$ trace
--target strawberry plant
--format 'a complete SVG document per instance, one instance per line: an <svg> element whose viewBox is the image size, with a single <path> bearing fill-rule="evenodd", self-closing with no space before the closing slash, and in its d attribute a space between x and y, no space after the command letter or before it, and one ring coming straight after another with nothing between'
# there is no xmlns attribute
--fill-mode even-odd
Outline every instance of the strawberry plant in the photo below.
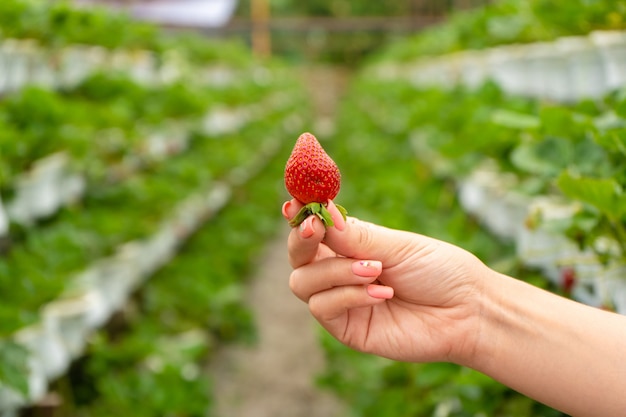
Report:
<svg viewBox="0 0 626 417"><path fill-rule="evenodd" d="M359 105L380 131L390 133L411 131L414 151L423 162L435 167L438 174L451 178L459 178L480 167L488 160L502 172L513 174L516 179L516 191L528 195L561 194L570 199L584 203L584 209L569 222L560 225L564 233L576 240L582 248L599 249L596 243L608 237L615 239L624 257L624 215L620 205L624 178L622 135L624 120L620 113L620 93L614 93L602 100L587 100L571 105L560 105L506 96L499 89L497 85L489 83L477 90L469 90L461 87L445 90L435 88L418 90L401 80L385 82L384 94L370 95ZM387 114L368 105L385 100L389 109L400 106L403 110ZM364 81L363 85L371 89L380 88L382 81ZM406 90L419 95L422 100L416 101ZM609 254L599 250L599 255L605 259Z"/></svg>
<svg viewBox="0 0 626 417"><path fill-rule="evenodd" d="M159 87L141 87L120 76L97 74L75 89L57 93L30 88L6 101L6 123L16 131L33 127L18 123L38 101L54 103L50 108L34 111L42 131L61 132L36 148L33 141L0 141L3 149L12 150L16 143L22 145L14 151L3 153L13 165L8 173L15 175L27 169L33 158L58 150L68 151L77 167L87 174L89 186L82 200L29 227L12 225L9 247L0 264L0 287L8 300L0 309L2 338L8 338L18 329L39 320L40 306L65 291L75 275L92 263L111 255L123 242L148 237L186 196L210 188L215 179L238 186L256 175L280 145L278 138L295 135L304 120L303 106L293 106L301 88L289 79L268 73L262 82L248 74L233 88L193 88L193 84L176 83ZM255 201L217 223L222 229L208 233L188 258L204 260L201 264L186 260L168 274L181 277L192 271L198 285L191 285L184 279L177 279L146 295L148 317L172 314L175 319L167 324L170 341L180 334L201 327L210 344L215 340L247 340L253 332L250 315L241 307L239 278L242 273L242 245L258 249L264 240L247 235L248 231L230 234L229 226L252 222L249 233L274 231L276 223L259 221L257 215L245 217L241 212L271 196L282 192L281 188L259 186ZM153 356L161 353L144 351L133 358L134 364L125 363L119 371L100 375L92 388L101 394L101 398L88 400L94 415L109 415L112 409L124 414L136 407L136 398L121 396L120 386L131 392L137 383L147 388L142 393L146 406L137 415L161 415L170 411L187 415L197 415L209 405L206 395L199 401L189 397L208 393L207 378L193 376L206 356L206 351L182 361L154 368ZM142 157L142 130L136 127L137 121L148 124L170 118L187 118L186 148L163 159L148 161L128 175L110 175L122 165L136 166ZM200 124L207 108L215 103L226 104L246 109L244 121L236 132L217 135L204 133ZM26 382L24 372L16 381L12 367L0 375L3 384L21 388ZM15 369L27 365L2 344L0 351ZM207 262L214 269L216 279L204 280ZM3 176L3 198L13 185L11 179ZM198 257L198 253L212 246L214 255ZM103 350L122 348L120 344L105 342ZM163 332L164 323L158 318L153 328ZM274 211L276 201L258 208ZM263 141L258 140L258 131L268 132ZM189 293L181 305L180 292ZM121 134L112 134L112 126L118 127ZM289 93L271 94L277 88ZM13 139L7 128L3 137ZM57 105L65 111L53 112ZM178 386L180 390L168 388L170 384ZM215 235L225 235L215 242Z"/></svg>
<svg viewBox="0 0 626 417"><path fill-rule="evenodd" d="M625 0L602 0L590 2L583 0L575 0L563 4L546 0L534 0L522 2L515 0L503 0L470 10L459 11L452 13L445 23L428 28L417 35L393 43L377 55L375 59L386 61L409 61L421 56L435 56L462 50L481 49L507 44L534 42L552 40L560 36L583 35L595 30L622 30L626 28L626 22L623 18L626 7Z"/></svg>
<svg viewBox="0 0 626 417"><path fill-rule="evenodd" d="M10 341L16 330L40 320L41 305L74 288L76 274L116 253L125 242L150 238L174 213L193 196L206 194L216 180L237 188L234 205L200 238L186 247L188 251L133 302L138 314L130 314L121 329L113 325L93 340L86 357L53 389L72 382L73 398L63 400L68 407L54 411L60 415L125 415L158 416L167 414L201 416L210 405L209 381L200 371L216 343L254 339L252 317L242 304L242 277L250 269L247 261L281 220L257 214L274 211L283 191L262 170L281 145L279 139L297 134L306 116L304 105L295 106L302 88L281 66L255 67L246 48L192 36L162 36L153 26L133 23L127 16L109 13L101 9L74 9L66 3L39 4L24 0L9 0L0 5L1 38L29 38L53 60L63 55L65 47L81 43L113 49L146 48L155 53L174 54L185 64L188 77L168 84L140 85L121 72L93 74L75 87L54 91L31 86L7 95L0 104L0 190L5 203L14 196L17 176L27 173L34 161L61 150L70 158L73 170L83 175L89 185L80 200L28 225L13 224L3 243L0 266L0 289L7 299L0 308L0 363L0 387L27 391L28 351ZM225 133L205 132L203 124L208 111L220 106L242 117L236 129ZM169 146L157 159L152 153L170 133L170 125L174 135L185 134L184 145L171 152ZM216 80L207 65L217 65L231 80L230 84ZM187 222L175 231L177 241L189 236ZM241 185L258 178L251 191ZM156 130L162 137L146 137ZM259 142L258 131L267 132Z"/></svg>
<svg viewBox="0 0 626 417"><path fill-rule="evenodd" d="M280 218L274 215L277 205L284 199L284 191L274 183L283 168L283 159L277 156L268 161L268 165L247 184L237 189L236 196L216 218L210 220L188 240L174 259L153 277L134 299L125 317L125 325L99 333L85 359L76 364L61 384L70 383L74 400L72 415L99 416L130 413L147 417L175 414L194 416L205 416L212 403L210 387L214 382L202 370L220 344L237 342L251 342L255 340L254 320L244 303L245 282L264 243L276 233ZM283 131L275 121L262 129L270 134L291 136L295 131ZM257 140L258 125L244 132L247 140ZM143 404L138 411L137 402Z"/></svg>
<svg viewBox="0 0 626 417"><path fill-rule="evenodd" d="M247 137L235 136L220 141L206 140L199 136L192 140L190 151L169 160L155 171L149 170L137 174L120 183L92 185L81 205L65 208L52 222L38 229L37 233L24 232L23 237L15 236L16 244L7 256L4 269L0 271L0 289L13 294L11 305L15 306L15 314L19 314L31 321L37 316L33 312L41 303L54 297L65 286L63 278L89 262L110 254L117 245L146 236L173 207L175 203L194 190L209 186L212 180L223 176L234 166L245 165L254 155L254 151L241 143ZM12 320L4 321L0 329L4 335L27 323L16 317ZM238 134L250 135L259 129L259 125L251 125ZM18 286L11 284L13 276L24 277ZM270 117L261 124L276 123ZM115 211L118 216L110 216L111 211Z"/></svg>
<svg viewBox="0 0 626 417"><path fill-rule="evenodd" d="M131 21L130 16L120 13L115 13L103 8L82 9L71 6L69 2L64 1L52 3L43 3L24 0L6 0L0 8L0 19L3 37L36 39L52 47L56 47L74 44L90 44L101 45L111 49L123 47L147 47L155 44L155 40L159 38L157 30L154 26Z"/></svg>
<svg viewBox="0 0 626 417"><path fill-rule="evenodd" d="M28 386L27 381L24 376L28 371L28 352L21 346L11 341L0 338L0 382L12 388L18 392L24 394L28 393Z"/></svg>

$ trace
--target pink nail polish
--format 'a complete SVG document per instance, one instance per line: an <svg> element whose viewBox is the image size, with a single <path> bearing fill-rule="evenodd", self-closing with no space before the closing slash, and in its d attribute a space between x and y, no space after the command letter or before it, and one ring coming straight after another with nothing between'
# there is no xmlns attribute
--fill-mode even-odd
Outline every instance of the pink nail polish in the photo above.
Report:
<svg viewBox="0 0 626 417"><path fill-rule="evenodd" d="M363 277L376 277L380 275L382 271L382 264L380 261L360 260L352 263L352 271L355 275Z"/></svg>
<svg viewBox="0 0 626 417"><path fill-rule="evenodd" d="M285 219L289 220L288 211L292 203L290 202L292 201L287 201L283 204L282 209L282 214Z"/></svg>
<svg viewBox="0 0 626 417"><path fill-rule="evenodd" d="M381 299L391 299L394 295L394 291L392 287L385 286L373 284L367 286L367 291L370 296L374 298Z"/></svg>
<svg viewBox="0 0 626 417"><path fill-rule="evenodd" d="M342 214L341 213L336 207L336 206L332 200L328 200L328 208L331 215L331 217L334 223L334 227L338 230L341 231L345 229L345 221Z"/></svg>
<svg viewBox="0 0 626 417"><path fill-rule="evenodd" d="M313 225L313 221L314 217L313 216L309 216L301 223L299 227L300 233L303 238L307 238L311 237L314 233L315 231Z"/></svg>

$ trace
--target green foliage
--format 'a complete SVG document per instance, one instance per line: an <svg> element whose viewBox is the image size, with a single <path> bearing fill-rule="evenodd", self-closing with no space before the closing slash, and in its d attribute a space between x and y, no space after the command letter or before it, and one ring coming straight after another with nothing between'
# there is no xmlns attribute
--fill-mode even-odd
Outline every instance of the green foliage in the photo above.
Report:
<svg viewBox="0 0 626 417"><path fill-rule="evenodd" d="M155 46L155 42L158 38L156 27L132 21L130 17L124 14L111 12L103 8L79 9L72 6L67 1L51 2L40 2L24 0L5 0L0 7L0 18L1 36L7 38L28 38L37 39L52 47L56 47L74 44L92 44L99 45L112 49L122 47L132 48L136 47L151 48Z"/></svg>
<svg viewBox="0 0 626 417"><path fill-rule="evenodd" d="M250 66L251 62L251 58L249 50L246 44L240 40L234 39L224 40L226 39L205 37L192 32L181 31L180 33L170 34L167 36L163 36L158 47L161 51L176 51L183 54L186 60L189 64L198 66L215 64L232 66L234 68L246 68Z"/></svg>
<svg viewBox="0 0 626 417"><path fill-rule="evenodd" d="M207 193L216 179L232 183L250 168L253 184L239 187L226 211L192 238L181 250L181 254L150 282L131 304L121 325L117 320L90 341L86 355L52 388L67 395L56 415L89 416L122 415L155 416L172 415L205 416L212 403L209 380L201 369L218 343L254 340L254 321L243 302L244 284L254 256L280 220L272 214L285 196L273 179L281 175L283 160L260 159L278 138L297 136L308 107L302 104L302 86L277 63L258 68L245 48L222 41L210 42L199 35L164 36L151 26L131 22L128 17L96 9L74 9L64 2L44 3L25 0L8 0L0 5L1 38L33 38L53 55L68 45L83 43L117 49L145 48L172 55L186 64L191 76L169 84L141 85L122 72L94 73L75 88L55 91L30 86L5 97L0 104L0 188L4 202L12 200L16 177L28 171L35 160L61 150L70 157L73 171L83 174L89 184L84 198L31 225L11 224L10 235L4 238L0 262L0 291L5 297L0 309L0 385L27 394L28 351L10 340L15 331L38 320L41 306L72 287L75 274L110 255L123 243L150 237L186 198L199 192ZM202 123L208 111L218 107L245 114L243 122L232 134L204 134ZM167 156L153 157L148 151L148 135L155 131L166 138L171 133L184 136L189 147L170 151ZM233 71L234 83L216 86L206 85L204 69L207 64Z"/></svg>
<svg viewBox="0 0 626 417"><path fill-rule="evenodd" d="M332 366L339 370L324 377L321 382L339 391L343 398L350 397L350 403L355 405L353 411L355 416L385 416L404 417L442 415L458 417L467 417L479 415L498 416L516 416L557 417L561 414L518 394L489 378L473 370L446 363L411 364L395 362L388 362L375 364L371 357L361 355L360 361L354 358L347 364L343 363L347 352L336 356L331 356ZM360 375L346 378L342 371L353 366Z"/></svg>
<svg viewBox="0 0 626 417"><path fill-rule="evenodd" d="M210 405L210 383L199 371L197 361L207 354L211 342L200 329L177 333L171 333L164 331L155 319L142 319L133 323L132 333L122 340L112 341L101 335L94 339L89 355L76 365L70 373L71 381L74 385L75 410L73 415L105 416L117 413L123 415L130 413L134 415L149 416L157 416L166 413L194 416L201 416Z"/></svg>
<svg viewBox="0 0 626 417"><path fill-rule="evenodd" d="M626 184L623 137L626 121L620 111L623 104L622 93L616 91L603 99L594 101L588 100L571 105L561 105L505 96L495 84L488 83L475 91L457 87L445 90L436 88L417 89L403 81L375 81L364 79L359 82L366 91L358 104L364 116L351 116L356 120L365 118L373 122L373 128L390 136L411 137L412 147L405 152L414 152L420 160L432 166L438 174L448 178L458 178L481 166L488 160L502 171L514 175L517 180L517 191L531 195L561 192L565 197L584 203L581 223L568 224L562 232L572 237L584 248L597 250L595 243L608 236L616 240L622 248L621 258L626 256L624 249L626 217L623 210L622 191ZM397 188L396 184L390 186L390 190Z"/></svg>
<svg viewBox="0 0 626 417"><path fill-rule="evenodd" d="M12 294L4 305L10 305L13 315L0 323L0 334L7 334L34 320L36 307L58 294L66 285L66 277L90 262L110 254L122 243L149 235L184 197L197 190L208 187L214 179L226 176L233 167L244 166L255 157L259 145L272 138L271 134L259 141L258 131L272 131L282 126L282 119L293 111L290 102L274 108L255 123L247 125L234 135L217 139L197 133L191 137L188 150L164 161L152 161L136 173L126 172L123 163L129 159L138 157L140 136L136 132L128 139L122 137L115 149L105 142L85 142L92 147L87 155L86 170L90 184L85 197L81 203L63 209L55 217L38 226L35 230L13 228L11 248L0 268L0 288L4 294ZM85 103L96 113L99 105L108 110L113 102L124 102L131 115L123 124L131 125L144 107L139 105L146 97L156 102L162 96L146 89L128 88L133 94L126 96L121 93L127 88L120 88L118 93L114 85L120 80L97 77L86 82L87 88L78 88L79 103ZM159 90L173 103L191 103L188 110L178 115L173 107L166 105L158 113L161 118L178 117L187 112L198 113L201 101L210 90L191 90L186 87L183 99L176 101L178 96L169 92L178 89L177 85ZM30 162L32 158L54 150L68 149L69 144L51 136L44 149L27 148L34 153L26 153L23 160ZM246 100L253 100L269 94L270 89L242 82L250 90ZM41 91L44 96L70 108L75 104L71 99L66 101L52 93ZM99 79L105 86L113 84L110 94L104 96L92 91L102 91L101 87L94 87ZM98 118L86 115L77 122L86 125L99 123ZM229 92L227 100L239 99L242 104L245 96L242 92ZM212 101L223 101L220 94L211 92ZM28 108L36 108L38 100L30 100ZM115 169L122 169L116 180L112 180ZM68 112L70 119L66 123L74 122L75 113ZM18 171L19 165L14 165L14 170ZM15 277L20 277L16 284Z"/></svg>
<svg viewBox="0 0 626 417"><path fill-rule="evenodd" d="M244 294L246 281L265 241L274 235L281 219L273 214L284 197L284 191L274 180L282 174L284 161L281 155L271 160L263 171L237 192L234 198L215 219L211 220L187 241L175 258L152 278L135 299L133 313L127 317L127 328L121 333L99 334L86 358L69 375L77 402L74 415L85 416L125 415L129 413L149 417L168 415L204 416L213 404L210 389L212 382L202 370L219 344L237 342L255 342L254 319L245 305ZM293 136L295 132L286 132L274 121L268 134ZM251 135L256 130L251 128L245 135ZM223 138L226 142L235 138Z"/></svg>
<svg viewBox="0 0 626 417"><path fill-rule="evenodd" d="M28 353L25 348L11 341L0 339L0 387L10 387L23 395L28 395Z"/></svg>
<svg viewBox="0 0 626 417"><path fill-rule="evenodd" d="M561 36L583 35L595 30L621 30L626 28L626 22L623 17L626 12L626 0L609 0L587 1L583 0L563 1L537 0L501 0L473 10L454 12L441 24L426 30L404 41L394 43L382 51L378 59L404 61L415 59L420 56L439 55L456 51L472 49L482 49L503 44L522 43L551 40Z"/></svg>
<svg viewBox="0 0 626 417"><path fill-rule="evenodd" d="M4 159L0 171L0 190L9 191L17 174L27 171L32 162L62 149L75 159L75 164L80 165L93 176L105 171L105 166L120 162L141 150L141 141L145 141L146 131L157 129L165 130L164 122L175 120L187 123L197 122L214 104L233 105L250 100L261 100L268 92L268 88L247 77L231 89L208 87L187 79L161 86L147 87L138 84L125 75L113 73L95 73L74 89L62 92L56 92L36 87L28 87L4 100L0 105L0 150Z"/></svg>
<svg viewBox="0 0 626 417"><path fill-rule="evenodd" d="M83 45L95 45L112 50L124 49L129 50L149 50L160 56L173 53L189 65L196 66L216 64L232 66L234 68L247 68L252 61L248 47L238 40L208 39L201 34L189 32L175 33L168 33L151 24L139 22L126 13L96 6L80 8L73 6L71 1L65 0L51 2L30 0L4 0L0 6L0 40L9 38L32 39L54 52L59 51L68 46Z"/></svg>

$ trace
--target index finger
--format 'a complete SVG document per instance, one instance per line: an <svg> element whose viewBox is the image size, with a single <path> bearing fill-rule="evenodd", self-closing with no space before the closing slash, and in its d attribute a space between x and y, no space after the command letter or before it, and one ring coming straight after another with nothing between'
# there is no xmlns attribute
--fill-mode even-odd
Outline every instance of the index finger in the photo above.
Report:
<svg viewBox="0 0 626 417"><path fill-rule="evenodd" d="M292 229L288 238L288 250L289 262L293 268L297 268L321 258L333 255L333 252L325 245L321 243L325 234L325 228L321 220L314 215L311 215L299 226Z"/></svg>
<svg viewBox="0 0 626 417"><path fill-rule="evenodd" d="M326 229L322 221L316 215L311 215L302 223L299 226L292 229L288 239L288 248L289 262L293 268L297 268L301 266L312 262L318 259L330 256L334 256L334 252L325 245L321 243L325 235ZM282 209L283 216L287 219L293 218L303 206L301 203L294 199L285 203Z"/></svg>

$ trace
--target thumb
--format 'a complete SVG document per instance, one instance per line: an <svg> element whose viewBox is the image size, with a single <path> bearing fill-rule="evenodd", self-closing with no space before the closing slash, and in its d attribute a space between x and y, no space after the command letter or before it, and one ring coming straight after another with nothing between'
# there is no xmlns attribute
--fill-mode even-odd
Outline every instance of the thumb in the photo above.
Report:
<svg viewBox="0 0 626 417"><path fill-rule="evenodd" d="M336 253L349 258L385 261L389 259L392 254L397 251L398 245L402 245L405 238L405 233L367 222L361 220L353 217L348 217L344 228L340 229L336 228L327 228L323 242Z"/></svg>

